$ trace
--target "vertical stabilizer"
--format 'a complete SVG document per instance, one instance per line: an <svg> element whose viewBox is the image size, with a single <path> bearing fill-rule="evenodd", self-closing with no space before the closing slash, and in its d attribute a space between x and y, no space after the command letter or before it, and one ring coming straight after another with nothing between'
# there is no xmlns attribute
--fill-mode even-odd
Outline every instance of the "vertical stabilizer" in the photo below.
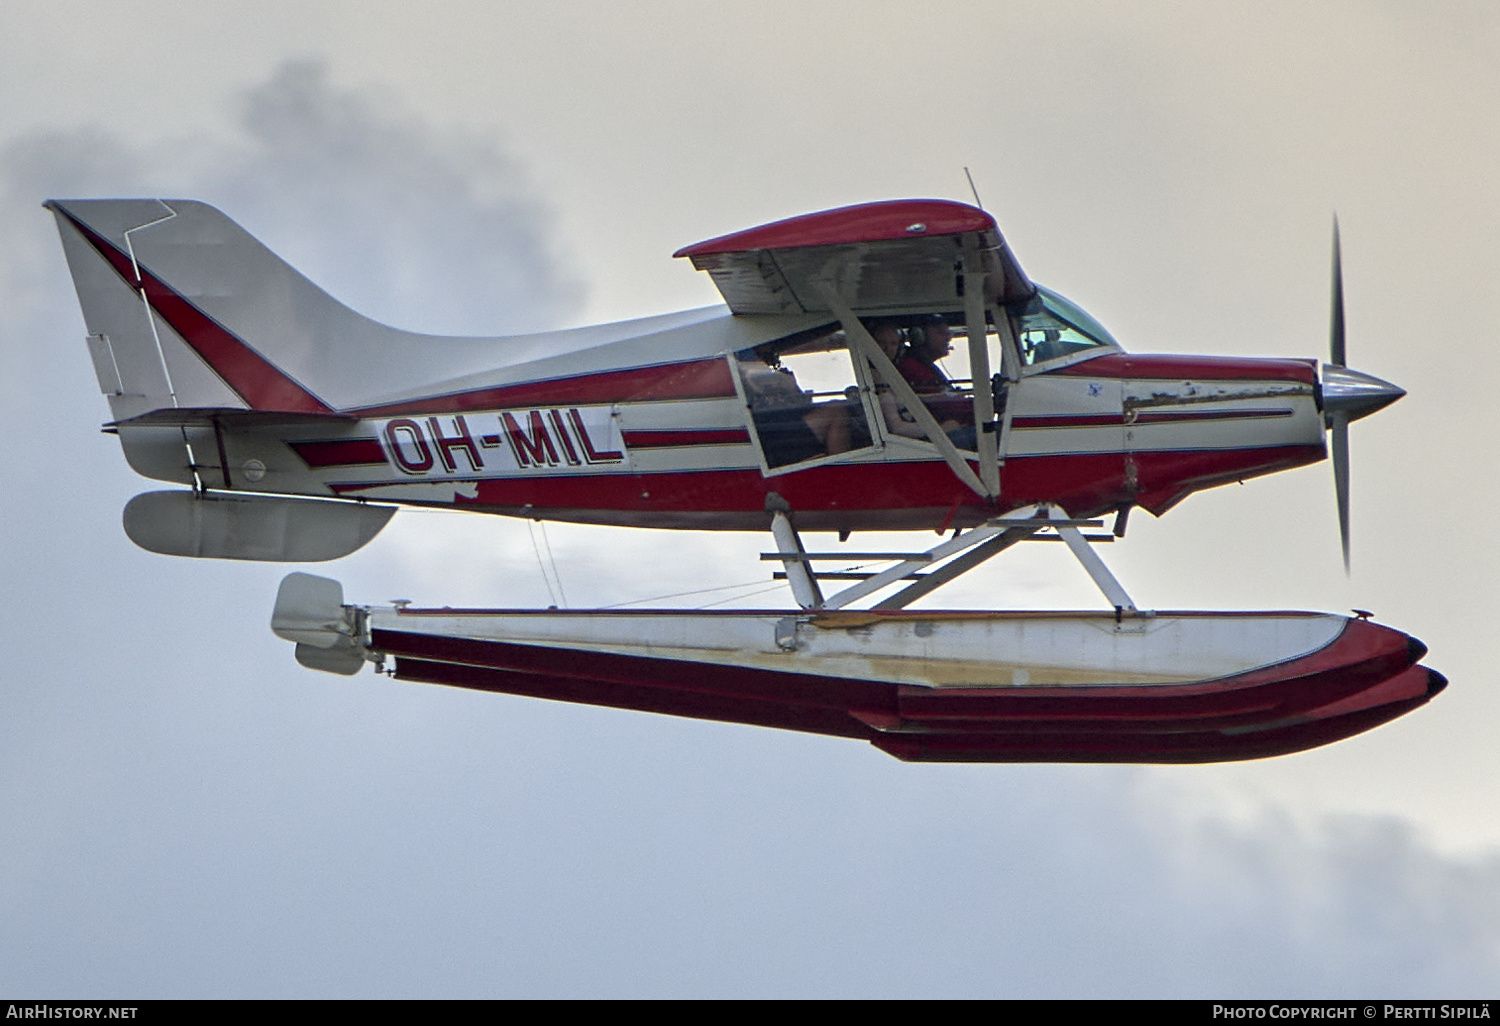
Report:
<svg viewBox="0 0 1500 1026"><path fill-rule="evenodd" d="M198 202L173 200L54 200L46 204L55 214L89 334L89 350L116 421L163 408L248 409L306 414L332 413L330 406L304 381L327 351L358 339L360 326L372 323L328 296L218 210Z"/></svg>
<svg viewBox="0 0 1500 1026"><path fill-rule="evenodd" d="M102 391L108 399L113 420L123 420L161 408L175 407L173 390L151 316L140 293L87 240L56 205L52 205L88 332L87 345ZM131 230L172 215L156 200L116 201L99 213L108 215L100 229L123 240Z"/></svg>

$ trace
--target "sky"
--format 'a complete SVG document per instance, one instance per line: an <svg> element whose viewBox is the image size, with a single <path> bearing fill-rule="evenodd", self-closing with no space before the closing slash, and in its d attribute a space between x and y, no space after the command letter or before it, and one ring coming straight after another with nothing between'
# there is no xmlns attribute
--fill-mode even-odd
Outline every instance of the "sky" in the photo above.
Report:
<svg viewBox="0 0 1500 1026"><path fill-rule="evenodd" d="M1500 499L1490 418L1499 328L1500 15L1488 2L1024 3L155 3L7 0L0 21L0 426L8 445L0 571L12 598L0 625L0 992L42 997L983 996L1489 996L1500 976L1500 693L1490 657L1496 548L1479 518ZM156 485L132 476L110 437L46 197L174 195L214 202L342 301L411 330L495 334L622 319L717 302L711 283L669 254L686 243L819 208L916 195L968 200L965 165L1028 274L1081 303L1131 351L1325 356L1331 216L1342 223L1351 365L1406 387L1406 399L1353 428L1353 573L1343 576L1328 463L1195 496L1102 553L1142 607L1367 610L1426 642L1451 686L1427 707L1373 732L1308 754L1212 767L908 766L856 742L302 670L267 625L281 566L170 559L134 549L119 526L123 503ZM549 596L525 522L406 511L365 551L313 570L342 580L351 601L544 606ZM547 533L571 605L604 604L758 579L765 538L551 526ZM1101 599L1059 546L1035 546L991 563L924 604L1003 608L1097 608Z"/></svg>

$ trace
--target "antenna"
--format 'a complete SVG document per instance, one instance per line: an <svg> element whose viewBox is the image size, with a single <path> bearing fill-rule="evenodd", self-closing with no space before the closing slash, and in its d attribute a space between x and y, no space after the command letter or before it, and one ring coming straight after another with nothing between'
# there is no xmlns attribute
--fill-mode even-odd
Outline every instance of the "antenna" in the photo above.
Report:
<svg viewBox="0 0 1500 1026"><path fill-rule="evenodd" d="M963 170L974 198L976 204L981 210L984 209L968 166L964 166Z"/></svg>

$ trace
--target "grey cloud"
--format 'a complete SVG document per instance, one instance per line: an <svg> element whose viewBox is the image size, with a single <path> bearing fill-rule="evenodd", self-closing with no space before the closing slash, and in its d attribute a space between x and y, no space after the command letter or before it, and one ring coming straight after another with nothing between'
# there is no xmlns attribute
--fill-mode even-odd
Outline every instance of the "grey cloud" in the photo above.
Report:
<svg viewBox="0 0 1500 1026"><path fill-rule="evenodd" d="M1025 975L1048 994L1139 994L1242 997L1357 997L1373 994L1483 996L1500 963L1500 855L1455 859L1432 850L1402 820L1343 815L1298 823L1273 808L1246 822L1174 812L1162 807L1172 796L1144 775L1123 802L1075 822L1074 830L1111 830L1118 846L1114 852L1085 845L1046 859L1058 873L1081 881L1074 893L1078 920L1092 910L1093 928L1075 939L1071 966L1064 945L1057 945ZM1048 921L1051 900L1028 888L1019 892L1036 921ZM1023 963L1035 951L1017 947Z"/></svg>
<svg viewBox="0 0 1500 1026"><path fill-rule="evenodd" d="M60 343L57 330L82 337L81 318L60 304L70 301L72 295L56 237L40 204L51 195L68 193L91 194L108 193L142 183L141 164L119 140L100 130L36 132L0 143L0 235L6 242L0 261L0 301L4 308L4 322L0 334L0 395L8 396L8 409L41 391L37 379L51 348ZM80 325L75 333L69 325Z"/></svg>
<svg viewBox="0 0 1500 1026"><path fill-rule="evenodd" d="M206 199L221 196L226 210L253 230L270 235L292 261L363 313L413 329L441 333L499 334L557 326L581 302L581 284L562 269L551 233L551 214L497 141L429 126L392 98L333 88L322 62L288 62L243 98L237 143L219 153L198 184Z"/></svg>

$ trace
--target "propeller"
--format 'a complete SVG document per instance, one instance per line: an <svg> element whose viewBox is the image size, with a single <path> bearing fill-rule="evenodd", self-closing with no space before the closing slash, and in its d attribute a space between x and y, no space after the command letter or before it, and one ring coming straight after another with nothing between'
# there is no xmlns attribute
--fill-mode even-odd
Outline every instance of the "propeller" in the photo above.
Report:
<svg viewBox="0 0 1500 1026"><path fill-rule="evenodd" d="M1345 319L1339 226L1335 215L1333 226L1330 356L1323 368L1321 394L1326 427L1329 431L1344 565L1347 574L1350 568L1350 512L1348 426L1353 421L1376 412L1405 395L1405 391L1392 383L1349 369L1346 365Z"/></svg>
<svg viewBox="0 0 1500 1026"><path fill-rule="evenodd" d="M1340 533L1344 566L1347 575L1350 570L1350 514L1348 436L1349 417L1345 411L1328 411L1325 398L1325 412L1330 438ZM1346 337L1340 235L1336 214L1333 221L1332 281L1329 367L1346 368Z"/></svg>

